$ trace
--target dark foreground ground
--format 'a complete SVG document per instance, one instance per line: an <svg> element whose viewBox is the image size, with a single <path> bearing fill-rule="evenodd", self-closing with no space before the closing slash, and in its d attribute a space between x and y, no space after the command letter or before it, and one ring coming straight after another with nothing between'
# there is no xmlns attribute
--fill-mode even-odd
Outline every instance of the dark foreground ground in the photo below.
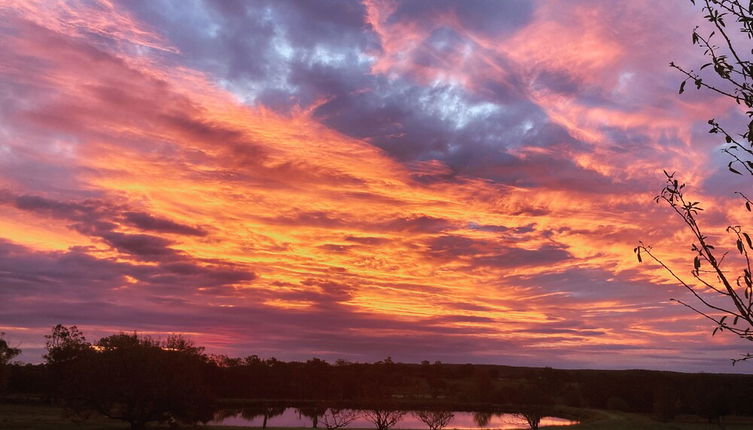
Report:
<svg viewBox="0 0 753 430"><path fill-rule="evenodd" d="M0 429L5 430L94 430L129 429L128 424L107 419L102 417L93 417L82 423L74 423L64 417L61 409L49 406L0 403ZM581 424L565 427L542 427L542 429L603 430L709 430L723 428L716 424L710 424L693 417L678 417L675 421L665 423L656 421L645 415L599 410L580 410L580 415L585 417ZM748 430L753 429L753 419L743 418L727 417L724 422L724 429L731 430ZM195 428L211 430L220 430L241 429L241 427L211 426L199 426ZM154 428L167 428L167 426L162 427L154 426Z"/></svg>

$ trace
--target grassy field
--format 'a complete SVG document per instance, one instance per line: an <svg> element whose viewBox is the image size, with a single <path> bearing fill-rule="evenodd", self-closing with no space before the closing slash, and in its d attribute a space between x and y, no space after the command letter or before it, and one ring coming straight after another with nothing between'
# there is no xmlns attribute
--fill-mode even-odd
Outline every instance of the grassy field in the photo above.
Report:
<svg viewBox="0 0 753 430"><path fill-rule="evenodd" d="M49 406L0 403L0 429L7 430L96 430L129 429L126 423L111 420L101 417L93 417L82 423L74 423L64 417L61 409ZM589 418L580 424L568 427L542 427L542 429L597 430L703 430L720 429L718 425L710 424L694 419L686 419L680 418L676 421L664 423L656 421L645 415L608 411L596 410L588 412ZM729 419L725 423L725 429L730 430L753 429L753 420L748 419L744 421ZM220 430L239 429L239 427L215 426L199 426L198 428L209 430ZM277 428L274 430L294 430ZM158 425L152 428L160 428Z"/></svg>
<svg viewBox="0 0 753 430"><path fill-rule="evenodd" d="M566 427L541 427L541 429L561 429L566 428L570 430L705 430L720 429L719 424L710 424L696 417L680 417L670 422L660 422L646 415L600 410L588 410L589 417L579 424ZM729 418L724 421L726 430L748 430L753 429L753 421L749 418Z"/></svg>

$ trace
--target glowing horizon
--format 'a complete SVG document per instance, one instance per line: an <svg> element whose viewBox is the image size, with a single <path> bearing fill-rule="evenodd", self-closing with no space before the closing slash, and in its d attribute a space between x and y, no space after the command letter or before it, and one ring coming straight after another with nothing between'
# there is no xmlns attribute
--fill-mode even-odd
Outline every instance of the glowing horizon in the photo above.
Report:
<svg viewBox="0 0 753 430"><path fill-rule="evenodd" d="M700 61L688 38L700 16L682 0L658 6L650 2L538 1L480 2L466 9L453 2L174 2L90 2L9 1L0 6L0 95L4 99L0 121L0 329L11 344L21 344L25 360L38 362L45 335L54 324L78 325L90 339L122 330L161 336L183 332L212 353L285 359L323 359L469 362L562 367L625 368L747 372L743 366L729 367L729 359L745 351L746 343L727 336L710 337L710 325L668 299L687 295L656 267L636 262L632 250L641 239L680 270L690 270L689 239L668 209L651 201L663 183L662 170L676 171L709 210L704 221L718 230L743 213L730 199L736 178L728 178L717 141L706 133L705 120L739 115L727 102L698 91L676 95L680 78L666 66L670 60Z"/></svg>

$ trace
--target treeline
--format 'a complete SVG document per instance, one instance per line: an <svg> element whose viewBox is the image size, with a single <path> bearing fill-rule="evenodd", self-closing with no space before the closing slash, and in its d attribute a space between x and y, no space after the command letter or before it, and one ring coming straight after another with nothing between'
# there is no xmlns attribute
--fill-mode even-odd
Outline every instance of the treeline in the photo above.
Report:
<svg viewBox="0 0 753 430"><path fill-rule="evenodd" d="M423 362L419 364L396 363L389 358L372 363L356 363L339 360L332 364L316 358L301 363L254 357L234 358L204 354L203 349L180 337L173 337L163 342L131 334L112 335L90 344L77 329L58 326L48 338L48 351L45 364L15 364L6 366L4 383L6 395L17 398L34 396L63 402L65 407L93 410L123 416L126 402L173 403L171 417L180 409L201 410L201 415L187 417L194 421L208 418L214 399L239 399L272 402L320 402L345 408L376 404L410 409L492 410L497 411L535 405L542 409L559 405L647 413L668 421L678 414L695 414L716 422L723 415L753 415L753 375L697 374L636 370L616 371L576 370ZM101 404L75 404L82 399L94 399ZM133 399L123 399L123 390L133 393ZM171 392L164 386L173 386L177 389ZM154 398L144 400L145 393Z"/></svg>
<svg viewBox="0 0 753 430"><path fill-rule="evenodd" d="M418 364L392 362L391 358L371 363L355 363L339 360L333 364L316 358L303 362L288 362L251 356L244 359L213 357L213 382L215 389L223 398L279 400L320 400L344 406L353 406L386 401L412 408L445 407L474 410L497 409L509 405L557 405L655 414L659 418L670 419L679 414L695 414L714 420L723 415L753 415L753 375L688 373L635 370L613 371L603 370L567 370L489 365L434 363L425 362Z"/></svg>

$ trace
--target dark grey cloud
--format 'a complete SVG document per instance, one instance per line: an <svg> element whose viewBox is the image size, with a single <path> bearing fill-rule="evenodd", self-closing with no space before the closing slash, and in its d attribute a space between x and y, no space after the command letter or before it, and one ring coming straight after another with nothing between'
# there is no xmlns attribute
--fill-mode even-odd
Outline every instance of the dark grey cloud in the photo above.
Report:
<svg viewBox="0 0 753 430"><path fill-rule="evenodd" d="M344 238L346 241L353 242L360 244L369 245L379 245L385 243L390 240L386 238L375 237L363 236L348 236Z"/></svg>
<svg viewBox="0 0 753 430"><path fill-rule="evenodd" d="M173 241L157 236L142 234L127 234L110 231L104 233L100 236L103 240L117 250L134 256L139 259L147 261L156 261L178 257L179 253L169 247Z"/></svg>
<svg viewBox="0 0 753 430"><path fill-rule="evenodd" d="M109 295L112 291L128 283L137 288L144 287L143 293L154 298L162 293L170 294L171 289L165 290L166 286L189 293L199 288L212 287L221 287L255 279L256 275L249 269L238 264L194 259L184 256L179 260L154 264L143 264L139 262L124 262L109 258L101 258L91 254L93 250L86 248L72 248L66 251L46 252L36 251L0 238L0 277L3 287L0 292L8 300L34 297L33 303L53 303L56 296L74 299L104 297ZM158 287L150 291L149 287Z"/></svg>
<svg viewBox="0 0 753 430"><path fill-rule="evenodd" d="M451 175L478 176L520 186L537 186L541 183L529 170L558 164L563 167L548 170L554 184L560 174L585 181L578 184L582 189L601 190L590 185L610 183L610 179L572 164L567 155L554 152L533 162L510 155L510 149L522 146L573 143L573 139L561 128L551 123L544 112L519 89L524 86L502 55L491 59L509 70L507 85L491 78L473 77L476 91L470 91L452 82L421 83L408 76L395 77L372 73L373 56L384 52L378 36L367 23L365 6L360 2L317 1L201 2L192 3L164 1L131 3L134 13L164 34L181 52L180 61L209 72L220 83L248 102L261 104L283 111L325 100L313 113L320 121L348 135L367 140L401 161L441 160L451 168ZM453 16L459 28L436 27L410 59L415 65L442 68L448 56L466 49L479 49L476 43L458 32L458 28L495 38L505 38L532 20L533 3L526 1L493 2L477 0L470 6L448 1L399 2L387 22L412 20L422 25L444 16ZM554 71L539 78L545 85L576 88L579 84L571 77L558 75Z"/></svg>
<svg viewBox="0 0 753 430"><path fill-rule="evenodd" d="M304 226L327 228L345 227L358 228L369 231L377 232L398 232L431 233L441 232L456 227L456 223L446 219L419 214L406 215L395 214L393 218L385 220L366 221L320 211L308 211L275 217L259 217L266 223L277 225ZM377 238L369 238L349 237L345 240L361 243L375 244L381 241Z"/></svg>
<svg viewBox="0 0 753 430"><path fill-rule="evenodd" d="M206 236L207 232L200 228L184 225L168 219L161 218L142 212L125 212L123 215L126 222L133 226L146 231L151 231L163 233L171 233L183 235L200 236Z"/></svg>
<svg viewBox="0 0 753 430"><path fill-rule="evenodd" d="M157 216L141 211L134 211L124 204L113 203L102 199L88 199L80 201L62 201L36 195L14 194L7 190L0 190L0 205L10 205L20 210L34 213L42 216L64 220L72 222L71 227L82 233L101 236L111 233L120 223L141 229L145 231L193 236L204 236L208 233L201 228L184 224L165 218ZM115 234L103 239L113 242L125 241L126 235ZM161 245L168 245L167 241Z"/></svg>
<svg viewBox="0 0 753 430"><path fill-rule="evenodd" d="M503 2L492 0L471 0L463 3L452 0L412 0L397 3L397 7L389 19L394 22L406 20L417 22L445 14L452 13L464 28L471 29L479 33L495 37L506 35L523 27L531 20L535 4L526 0L508 0Z"/></svg>
<svg viewBox="0 0 753 430"><path fill-rule="evenodd" d="M573 258L567 251L552 245L544 246L538 249L531 250L503 245L497 240L476 239L463 236L445 235L430 239L426 244L428 248L427 255L432 258L442 261L464 261L475 267L481 266L503 268L515 267L538 266L560 262Z"/></svg>
<svg viewBox="0 0 753 430"><path fill-rule="evenodd" d="M72 300L97 297L109 288L123 281L123 265L112 260L94 258L79 248L64 252L36 253L25 247L0 239L0 294L3 298L3 302L7 305L14 301L32 298L41 299L45 305L50 304L48 295L58 295Z"/></svg>
<svg viewBox="0 0 753 430"><path fill-rule="evenodd" d="M365 7L359 1L268 1L224 2L201 1L188 4L180 1L153 2L149 1L136 2L130 5L137 16L161 31L182 53L181 60L194 67L210 72L222 82L240 93L249 101L260 101L267 105L284 108L298 104L307 105L324 93L319 88L342 80L342 75L352 74L354 65L360 65L355 72L360 76L368 71L368 65L360 59L364 53L378 48L374 35L365 30ZM308 83L311 74L318 74L321 81Z"/></svg>
<svg viewBox="0 0 753 430"><path fill-rule="evenodd" d="M408 217L398 216L391 220L381 223L372 225L372 230L383 231L415 232L422 233L437 233L453 228L455 223L445 219L433 217L425 215L413 215Z"/></svg>
<svg viewBox="0 0 753 430"><path fill-rule="evenodd" d="M116 283L126 275L146 285L175 286L190 288L218 288L244 281L253 281L257 275L248 268L225 262L197 259L185 252L172 248L173 240L152 234L136 233L125 233L119 230L121 224L139 228L145 231L194 236L203 236L207 234L205 230L139 211L135 211L125 204L118 204L99 199L68 202L31 195L16 195L4 190L0 194L0 206L7 205L41 216L70 221L69 227L80 233L102 241L126 257L132 258L135 262L115 264L112 260L95 258L88 254L96 251L85 248L74 248L63 254L38 254L49 259L54 258L72 263L69 267L73 272L64 271L56 275L61 282L80 283L76 276L84 276L74 269L82 264L91 265L101 264L102 268L91 273L110 273L106 277ZM10 268L5 275L11 277L16 283L28 278L32 272L24 272L20 275ZM139 262L157 263L143 265ZM11 252L4 256L13 256ZM7 263L7 259L0 262Z"/></svg>
<svg viewBox="0 0 753 430"><path fill-rule="evenodd" d="M675 293L682 293L682 290L674 290L671 285L657 285L655 281L643 277L638 271L624 271L618 274L612 273L600 268L584 268L574 267L561 271L552 271L531 275L524 275L506 276L505 280L514 285L540 289L551 293L558 292L566 293L575 300L597 301L602 300L617 300L627 303L640 304L655 303L659 291L665 292L667 300Z"/></svg>

